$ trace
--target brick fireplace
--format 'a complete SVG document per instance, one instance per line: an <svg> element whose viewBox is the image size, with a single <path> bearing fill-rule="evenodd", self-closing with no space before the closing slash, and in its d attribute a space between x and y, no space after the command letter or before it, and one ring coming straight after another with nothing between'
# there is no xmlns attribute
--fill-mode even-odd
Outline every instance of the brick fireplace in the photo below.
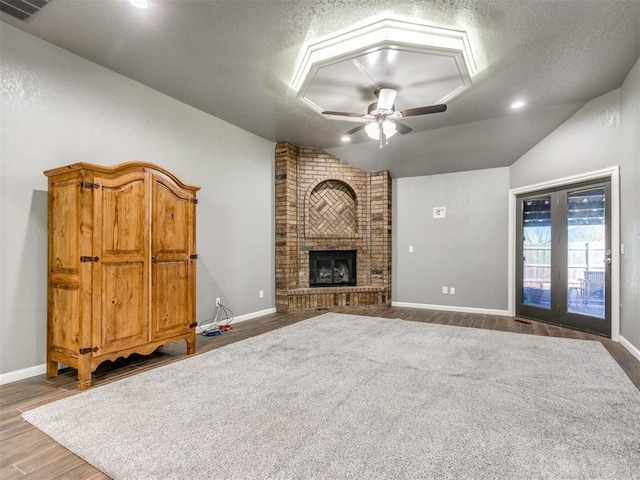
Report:
<svg viewBox="0 0 640 480"><path fill-rule="evenodd" d="M391 306L391 178L387 171L367 173L319 149L296 146L288 143L277 143L275 152L276 228L275 251L276 269L276 309L280 312L293 312L309 310L330 310L334 308ZM324 286L322 281L311 281L310 253L312 258L331 258L330 252L336 252L335 258L353 258L355 284ZM342 275L345 263L336 263L336 271Z"/></svg>

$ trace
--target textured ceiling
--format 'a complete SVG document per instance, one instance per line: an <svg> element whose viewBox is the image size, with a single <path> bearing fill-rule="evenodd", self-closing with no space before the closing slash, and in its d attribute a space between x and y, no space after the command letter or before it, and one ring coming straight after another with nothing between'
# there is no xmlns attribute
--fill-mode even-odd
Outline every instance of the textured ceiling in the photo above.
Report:
<svg viewBox="0 0 640 480"><path fill-rule="evenodd" d="M432 1L328 0L152 0L151 9L137 10L125 0L54 0L26 24L2 12L1 20L266 139L324 148L367 171L388 168L395 177L421 175L510 165L591 99L619 87L640 55L640 0L436 0ZM449 102L446 113L405 119L414 132L393 137L384 150L364 135L348 145L340 145L340 134L354 124L323 117L297 98L291 84L305 45L366 20L393 17L467 32L478 70L469 89ZM512 112L508 105L520 97L528 102L527 108Z"/></svg>

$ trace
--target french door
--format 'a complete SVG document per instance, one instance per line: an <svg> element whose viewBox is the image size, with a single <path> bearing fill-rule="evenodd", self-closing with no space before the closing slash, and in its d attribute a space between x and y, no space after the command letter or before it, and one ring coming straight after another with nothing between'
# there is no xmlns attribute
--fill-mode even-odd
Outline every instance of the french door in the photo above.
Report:
<svg viewBox="0 0 640 480"><path fill-rule="evenodd" d="M610 180L597 180L534 193L528 193L517 197L518 213L517 257L516 286L517 290L516 315L611 336L611 219Z"/></svg>

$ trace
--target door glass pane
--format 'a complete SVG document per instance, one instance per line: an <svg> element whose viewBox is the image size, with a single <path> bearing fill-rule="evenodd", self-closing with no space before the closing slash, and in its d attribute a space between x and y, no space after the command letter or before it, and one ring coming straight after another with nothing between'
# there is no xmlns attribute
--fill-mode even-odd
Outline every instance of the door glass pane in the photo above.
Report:
<svg viewBox="0 0 640 480"><path fill-rule="evenodd" d="M567 231L568 236L567 247L567 311L605 319L605 263L607 255L605 237L605 187L598 187L574 192L568 194Z"/></svg>
<svg viewBox="0 0 640 480"><path fill-rule="evenodd" d="M523 304L549 309L550 305L551 273L551 196L544 196L524 200L522 205L523 213L523 273L521 299Z"/></svg>

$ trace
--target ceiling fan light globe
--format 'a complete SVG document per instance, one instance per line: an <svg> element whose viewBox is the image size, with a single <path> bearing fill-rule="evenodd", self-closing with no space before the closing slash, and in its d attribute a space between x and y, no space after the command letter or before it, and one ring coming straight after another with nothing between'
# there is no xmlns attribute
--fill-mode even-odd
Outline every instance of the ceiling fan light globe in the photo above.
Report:
<svg viewBox="0 0 640 480"><path fill-rule="evenodd" d="M397 132L396 124L394 122L387 120L386 119L383 123L383 131L386 137L389 138L396 134Z"/></svg>
<svg viewBox="0 0 640 480"><path fill-rule="evenodd" d="M380 137L380 128L379 123L375 122L371 122L365 126L365 131L368 136L373 139L378 140ZM382 127L385 137L389 138L396 134L397 132L396 124L394 122L387 120L382 121Z"/></svg>
<svg viewBox="0 0 640 480"><path fill-rule="evenodd" d="M379 127L377 123L375 122L370 122L372 123L368 123L365 127L365 131L368 136L372 139L377 140L379 137Z"/></svg>

